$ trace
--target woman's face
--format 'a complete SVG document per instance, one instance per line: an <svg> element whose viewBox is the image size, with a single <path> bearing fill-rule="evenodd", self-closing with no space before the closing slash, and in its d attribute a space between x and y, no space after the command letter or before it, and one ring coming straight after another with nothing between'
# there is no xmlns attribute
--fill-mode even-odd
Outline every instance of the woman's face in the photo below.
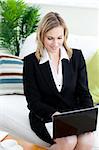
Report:
<svg viewBox="0 0 99 150"><path fill-rule="evenodd" d="M59 27L56 27L50 30L45 34L44 39L44 46L47 50L49 52L54 53L58 51L61 47L63 45L64 39L64 28L61 26L57 26Z"/></svg>

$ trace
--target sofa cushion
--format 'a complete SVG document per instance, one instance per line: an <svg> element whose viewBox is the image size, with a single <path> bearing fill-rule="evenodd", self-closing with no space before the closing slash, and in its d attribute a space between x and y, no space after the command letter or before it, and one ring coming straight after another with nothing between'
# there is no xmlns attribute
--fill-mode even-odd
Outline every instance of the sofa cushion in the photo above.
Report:
<svg viewBox="0 0 99 150"><path fill-rule="evenodd" d="M87 61L87 66L88 78L90 91L92 95L94 102L95 103L99 103L99 49L98 49L91 59Z"/></svg>
<svg viewBox="0 0 99 150"><path fill-rule="evenodd" d="M0 95L7 94L23 94L23 61L16 56L5 54L0 54Z"/></svg>

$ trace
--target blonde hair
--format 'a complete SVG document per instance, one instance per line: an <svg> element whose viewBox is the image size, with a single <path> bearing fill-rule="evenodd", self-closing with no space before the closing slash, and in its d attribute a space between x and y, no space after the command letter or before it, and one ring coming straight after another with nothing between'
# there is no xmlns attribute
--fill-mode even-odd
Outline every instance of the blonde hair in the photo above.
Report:
<svg viewBox="0 0 99 150"><path fill-rule="evenodd" d="M44 48L43 39L44 41L44 35L50 30L56 27L61 26L64 28L64 40L63 45L66 50L69 57L70 59L72 55L72 49L68 47L66 41L68 37L68 29L64 21L60 16L58 13L52 12L48 12L50 13L46 14L40 23L37 30L37 38L36 36L37 40L37 49L35 54L38 60L40 60L40 59L42 56L42 52Z"/></svg>

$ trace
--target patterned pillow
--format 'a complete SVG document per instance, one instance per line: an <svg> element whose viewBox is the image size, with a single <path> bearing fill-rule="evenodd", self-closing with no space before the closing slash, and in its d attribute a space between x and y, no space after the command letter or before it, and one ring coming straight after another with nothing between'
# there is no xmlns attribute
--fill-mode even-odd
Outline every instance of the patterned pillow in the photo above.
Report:
<svg viewBox="0 0 99 150"><path fill-rule="evenodd" d="M9 94L23 94L23 61L16 56L5 54L0 54L0 95Z"/></svg>

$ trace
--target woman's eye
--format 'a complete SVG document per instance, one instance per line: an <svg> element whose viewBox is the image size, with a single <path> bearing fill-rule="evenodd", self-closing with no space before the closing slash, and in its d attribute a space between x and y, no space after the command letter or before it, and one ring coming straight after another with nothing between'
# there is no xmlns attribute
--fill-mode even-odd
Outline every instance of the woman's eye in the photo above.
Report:
<svg viewBox="0 0 99 150"><path fill-rule="evenodd" d="M48 37L48 40L53 40L55 38L51 37ZM56 38L59 40L63 38L61 37Z"/></svg>
<svg viewBox="0 0 99 150"><path fill-rule="evenodd" d="M62 39L62 37L58 37L58 39Z"/></svg>
<svg viewBox="0 0 99 150"><path fill-rule="evenodd" d="M54 38L48 37L48 40L52 40Z"/></svg>

